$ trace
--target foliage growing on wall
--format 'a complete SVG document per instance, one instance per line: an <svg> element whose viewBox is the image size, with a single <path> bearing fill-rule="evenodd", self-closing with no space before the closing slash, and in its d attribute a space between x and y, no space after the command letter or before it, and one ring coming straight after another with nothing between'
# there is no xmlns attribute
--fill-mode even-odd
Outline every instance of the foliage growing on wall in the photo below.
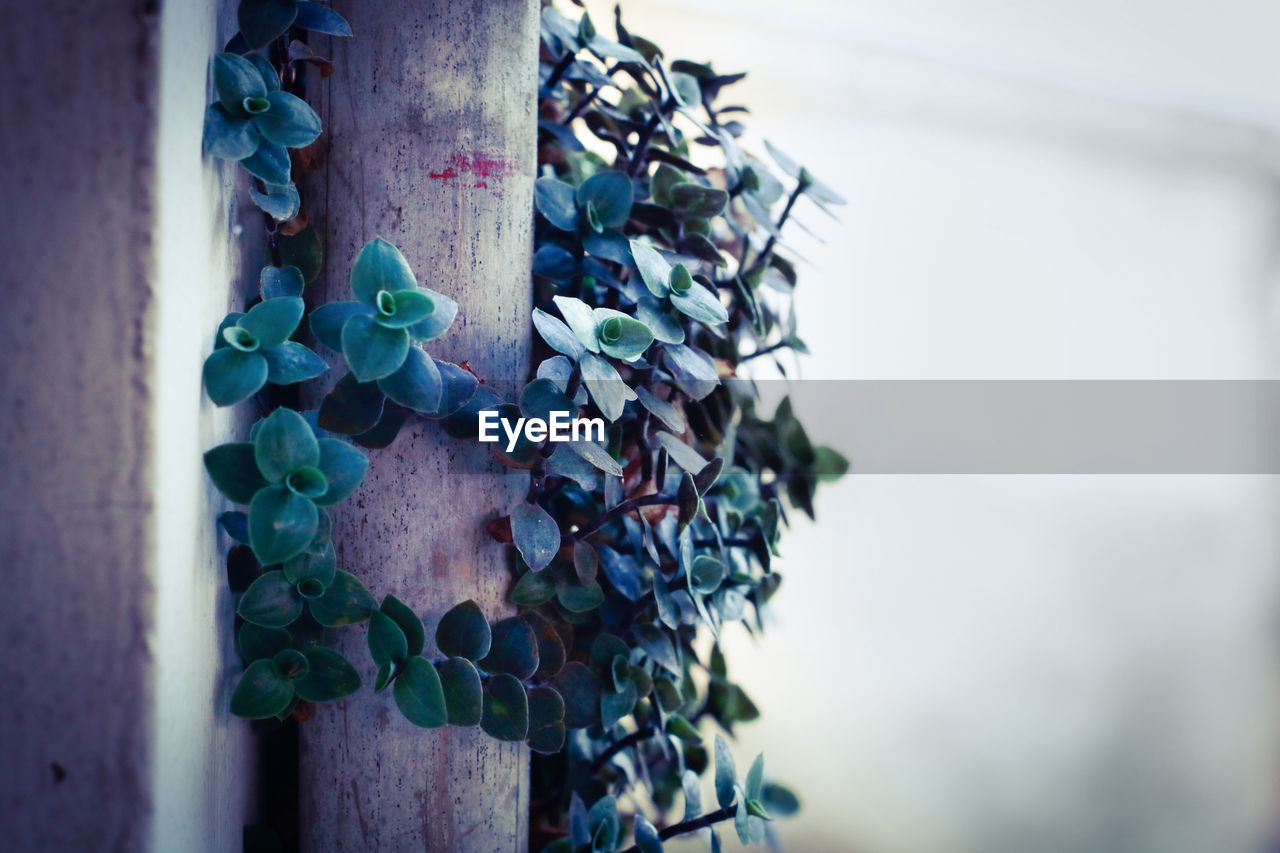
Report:
<svg viewBox="0 0 1280 853"><path fill-rule="evenodd" d="M782 177L740 145L742 106L720 106L721 91L741 78L692 61L668 61L656 45L617 24L614 40L600 34L587 14L573 20L549 6L543 11L532 323L541 340L531 377L516 400L505 400L463 366L433 359L422 346L448 332L458 308L447 296L421 287L400 250L376 237L351 262L351 300L317 305L305 319L312 339L342 358L346 368L316 411L294 412L269 388L317 379L328 364L301 341L305 286L319 275L323 254L294 183L295 156L321 133L318 116L295 94L304 68L334 72L301 38L309 31L344 37L351 29L328 7L303 0L241 0L238 36L212 62L217 98L206 113L206 149L242 165L254 181L249 193L267 217L272 255L252 303L223 320L204 370L205 391L220 406L255 398L269 412L243 441L215 447L204 458L213 483L240 509L222 513L218 522L236 543L228 553L228 580L238 597L237 641L246 667L232 698L232 713L251 719L287 719L307 704L346 697L362 688L360 670L325 643L329 631L365 622L375 690L389 689L406 720L425 728L478 725L494 738L526 742L536 754L530 828L536 845L552 851L660 851L665 839L697 831L719 848L714 825L729 820L744 843L764 841L769 819L796 811L796 797L768 777L761 756L739 775L725 738L704 739L707 719L727 733L759 716L749 696L732 680L718 640L733 622L759 633L781 579L772 562L788 510L812 514L816 485L848 468L838 453L811 444L787 402L763 416L745 365L754 358L802 349L789 296L797 277L779 237L801 198L825 209L844 200L785 155L767 148ZM435 619L435 655L427 656L427 630L419 614L391 594L378 600L336 562L328 508L359 488L370 450L388 446L411 417L432 420L457 440L476 440L482 411L511 421L568 412L607 420L605 440L498 442L492 453L503 466L530 471L527 496L487 531L511 547L513 616L492 620L469 600ZM653 812L623 814L619 797L634 786L645 787ZM709 770L715 779L716 808L703 811L698 778ZM671 821L679 793L683 817Z"/></svg>

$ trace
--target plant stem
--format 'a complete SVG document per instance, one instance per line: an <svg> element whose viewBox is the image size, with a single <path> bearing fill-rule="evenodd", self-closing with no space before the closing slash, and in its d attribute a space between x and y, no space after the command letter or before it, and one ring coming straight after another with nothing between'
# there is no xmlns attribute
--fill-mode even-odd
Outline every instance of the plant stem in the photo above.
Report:
<svg viewBox="0 0 1280 853"><path fill-rule="evenodd" d="M741 357L739 363L770 353L788 346L788 342L784 340L754 351Z"/></svg>
<svg viewBox="0 0 1280 853"><path fill-rule="evenodd" d="M573 51L566 53L553 69L545 85L549 91L556 85L577 56Z"/></svg>
<svg viewBox="0 0 1280 853"><path fill-rule="evenodd" d="M798 182L795 188L790 195L784 208L775 226L775 233L771 234L764 248L748 272L755 271L768 263L782 227L787 221L796 202L808 185L803 182Z"/></svg>
<svg viewBox="0 0 1280 853"><path fill-rule="evenodd" d="M574 535L575 540L581 540L592 534L611 521L637 509L647 506L662 505L678 505L678 497L673 494L651 494L627 500L606 511L577 531Z"/></svg>
<svg viewBox="0 0 1280 853"><path fill-rule="evenodd" d="M628 170L629 177L635 178L642 169L647 148L660 121L660 112L662 108L659 104L641 132Z"/></svg>
<svg viewBox="0 0 1280 853"><path fill-rule="evenodd" d="M591 769L593 773L605 766L612 757L623 750L639 743L655 734L656 730L651 726L645 726L613 743L592 762Z"/></svg>
<svg viewBox="0 0 1280 853"><path fill-rule="evenodd" d="M737 810L736 802L710 813L663 828L658 831L659 839L665 841L682 834L695 831L735 817ZM639 853L640 848L636 845L625 849L622 853Z"/></svg>

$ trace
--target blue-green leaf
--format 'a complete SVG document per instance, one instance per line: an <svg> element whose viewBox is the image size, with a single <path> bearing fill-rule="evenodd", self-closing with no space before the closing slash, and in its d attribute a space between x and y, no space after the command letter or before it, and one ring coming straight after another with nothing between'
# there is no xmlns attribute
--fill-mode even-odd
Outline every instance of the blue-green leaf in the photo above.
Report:
<svg viewBox="0 0 1280 853"><path fill-rule="evenodd" d="M642 296L637 302L636 317L651 330L655 338L663 343L680 344L685 341L685 332L678 314L660 303L653 296Z"/></svg>
<svg viewBox="0 0 1280 853"><path fill-rule="evenodd" d="M263 138L252 155L239 161L249 173L269 184L288 184L291 179L291 161L286 148Z"/></svg>
<svg viewBox="0 0 1280 853"><path fill-rule="evenodd" d="M288 148L300 148L309 145L317 139L321 131L321 123L319 117L305 101L285 91L275 91L266 95L270 106L266 112L255 117L254 122L265 139Z"/></svg>
<svg viewBox="0 0 1280 853"><path fill-rule="evenodd" d="M371 657L375 664L379 667L387 663L403 663L408 656L408 641L403 631L393 619L380 610L371 612L367 639Z"/></svg>
<svg viewBox="0 0 1280 853"><path fill-rule="evenodd" d="M343 353L352 372L359 382L368 382L389 376L401 367L409 353L410 337L405 329L392 329L379 325L372 316L356 315L349 318L343 326L341 340Z"/></svg>
<svg viewBox="0 0 1280 853"><path fill-rule="evenodd" d="M602 358L591 353L585 353L580 361L584 381L593 399L602 412L610 421L617 420L621 415L628 400L636 399L635 393L621 378L613 366Z"/></svg>
<svg viewBox="0 0 1280 853"><path fill-rule="evenodd" d="M328 364L315 353L303 345L293 341L286 341L283 345L261 352L268 365L268 381L277 385L288 385L308 380L320 375L328 370Z"/></svg>
<svg viewBox="0 0 1280 853"><path fill-rule="evenodd" d="M412 338L418 341L430 341L443 335L451 326L458 312L457 302L449 297L427 288L420 288L419 292L423 293L431 299L433 306L432 312L419 322L410 327L409 331Z"/></svg>
<svg viewBox="0 0 1280 853"><path fill-rule="evenodd" d="M421 654L425 644L425 631L421 620L411 608L393 595L387 593L380 605L380 611L394 620L406 637L408 655L417 655Z"/></svg>
<svg viewBox="0 0 1280 853"><path fill-rule="evenodd" d="M226 159L241 160L250 156L256 151L260 142L260 133L254 124L248 118L230 114L222 104L214 103L207 108L204 121L203 136L205 148L211 155Z"/></svg>
<svg viewBox="0 0 1280 853"><path fill-rule="evenodd" d="M601 171L589 178L578 187L576 193L576 200L579 207L585 210L589 203L594 211L599 225L612 228L618 228L624 225L629 216L633 200L633 188L631 180L621 171Z"/></svg>
<svg viewBox="0 0 1280 853"><path fill-rule="evenodd" d="M572 186L555 178L548 177L538 179L535 183L535 207L555 228L571 232L576 231L578 223L578 215L575 203L575 192Z"/></svg>
<svg viewBox="0 0 1280 853"><path fill-rule="evenodd" d="M302 299L297 297L280 297L266 300L256 305L237 321L237 326L248 331L258 339L258 344L261 349L267 349L279 346L289 339L301 320L305 309Z"/></svg>
<svg viewBox="0 0 1280 853"><path fill-rule="evenodd" d="M227 346L215 350L205 361L202 373L205 388L211 400L218 406L228 406L250 397L267 382L269 370L268 363L259 352L244 352L233 347Z"/></svg>
<svg viewBox="0 0 1280 853"><path fill-rule="evenodd" d="M368 459L361 451L343 441L331 438L318 439L319 457L318 466L328 482L328 490L314 501L321 506L330 506L348 497L361 483L368 466Z"/></svg>
<svg viewBox="0 0 1280 853"><path fill-rule="evenodd" d="M265 719L277 716L285 711L294 698L294 688L291 683L277 674L270 660L263 659L252 662L241 677L232 695L230 706L231 714L246 719Z"/></svg>
<svg viewBox="0 0 1280 853"><path fill-rule="evenodd" d="M346 435L358 435L376 427L383 414L386 398L375 382L359 383L351 373L346 373L324 399L318 412L318 423L325 430Z"/></svg>
<svg viewBox="0 0 1280 853"><path fill-rule="evenodd" d="M407 261L398 248L383 238L379 237L366 244L357 255L350 273L350 282L353 293L363 303L372 308L377 309L377 295L379 291L393 292L416 289L417 281Z"/></svg>
<svg viewBox="0 0 1280 853"><path fill-rule="evenodd" d="M435 665L441 682L450 725L459 726L474 726L479 724L482 718L483 692L480 676L473 662L461 657L452 657Z"/></svg>
<svg viewBox="0 0 1280 853"><path fill-rule="evenodd" d="M332 701L354 693L360 688L362 681L356 669L338 651L320 646L313 646L302 651L309 665L306 675L294 682L293 686L299 698L312 702Z"/></svg>
<svg viewBox="0 0 1280 853"><path fill-rule="evenodd" d="M405 328L419 323L434 313L435 308L434 301L425 293L419 290L404 290L392 293L386 301L390 310L384 313L381 309L376 316L377 322L389 328Z"/></svg>
<svg viewBox="0 0 1280 853"><path fill-rule="evenodd" d="M255 457L258 467L270 482L279 483L290 473L299 468L318 465L319 459L319 448L314 433L304 418L292 409L282 407L275 410L257 425L254 439Z"/></svg>
<svg viewBox="0 0 1280 853"><path fill-rule="evenodd" d="M726 740L721 735L717 734L714 743L715 787L717 800L721 808L728 807L734 800L735 795L736 773L734 762L730 748Z"/></svg>
<svg viewBox="0 0 1280 853"><path fill-rule="evenodd" d="M308 318L311 331L318 341L330 349L338 352L342 350L341 338L342 328L350 317L357 315L372 316L372 309L356 301L325 303L312 311Z"/></svg>
<svg viewBox="0 0 1280 853"><path fill-rule="evenodd" d="M298 0L297 5L297 16L294 24L300 28L333 36L350 37L352 32L348 23L343 17L328 7L308 0Z"/></svg>
<svg viewBox="0 0 1280 853"><path fill-rule="evenodd" d="M641 386L635 389L639 402L646 409L669 429L678 434L682 434L686 428L683 416L678 408L671 402L657 398L647 387Z"/></svg>
<svg viewBox="0 0 1280 853"><path fill-rule="evenodd" d="M760 800L763 794L764 780L764 761L763 752L754 759L745 781L745 792L747 800Z"/></svg>
<svg viewBox="0 0 1280 853"><path fill-rule="evenodd" d="M376 603L371 594L355 576L347 572L337 571L333 579L320 598L311 600L309 604L312 616L324 627L338 627L364 621L376 608Z"/></svg>
<svg viewBox="0 0 1280 853"><path fill-rule="evenodd" d="M473 661L479 660L488 654L491 646L492 634L488 622L474 601L469 600L456 605L443 615L437 627L435 635L437 646L442 653L454 657L463 657Z"/></svg>
<svg viewBox="0 0 1280 853"><path fill-rule="evenodd" d="M664 849L663 844L656 828L642 815L637 814L634 829L636 846L641 853L663 853Z"/></svg>
<svg viewBox="0 0 1280 853"><path fill-rule="evenodd" d="M645 324L621 312L606 308L596 308L593 313L596 321L597 335L601 350L609 356L627 361L632 361L640 357L653 341L654 335Z"/></svg>
<svg viewBox="0 0 1280 853"><path fill-rule="evenodd" d="M560 548L561 536L557 523L546 510L536 504L521 502L511 512L511 523L513 540L526 564L534 571L540 571L550 563Z"/></svg>
<svg viewBox="0 0 1280 853"><path fill-rule="evenodd" d="M244 116L243 101L249 98L263 98L267 96L268 90L260 72L251 61L235 54L223 52L215 54L212 60L212 73L214 84L221 104L231 116Z"/></svg>
<svg viewBox="0 0 1280 853"><path fill-rule="evenodd" d="M694 183L683 183L674 187L671 194L673 206L682 210L688 215L701 218L709 218L720 215L724 210L728 202L728 195L724 190L702 186Z"/></svg>
<svg viewBox="0 0 1280 853"><path fill-rule="evenodd" d="M238 11L238 21L241 35L250 49L257 49L265 46L287 31L297 16L297 0L240 0Z"/></svg>
<svg viewBox="0 0 1280 853"><path fill-rule="evenodd" d="M418 347L411 347L402 365L391 375L377 380L378 387L392 400L415 411L430 413L439 411L443 392L443 380L435 362Z"/></svg>
<svg viewBox="0 0 1280 853"><path fill-rule="evenodd" d="M220 444L206 452L203 457L206 469L218 490L235 503L248 504L259 489L269 485L257 467L252 443L246 442Z"/></svg>
<svg viewBox="0 0 1280 853"><path fill-rule="evenodd" d="M679 294L673 291L670 295L672 305L680 311L693 319L708 325L720 325L728 322L728 312L717 295L696 281L685 293Z"/></svg>
<svg viewBox="0 0 1280 853"><path fill-rule="evenodd" d="M667 294L669 287L668 281L671 273L671 266L659 252L650 246L634 239L630 241L631 251L636 267L646 286L654 296L662 297Z"/></svg>
<svg viewBox="0 0 1280 853"><path fill-rule="evenodd" d="M575 360L579 358L585 349L572 330L565 323L540 309L535 308L533 312L533 324L546 343L553 349Z"/></svg>
<svg viewBox="0 0 1280 853"><path fill-rule="evenodd" d="M265 184L265 192L260 191L253 186L249 187L249 194L255 205L279 222L287 221L294 218L299 213L301 201L299 193L296 186L292 183L284 184Z"/></svg>
<svg viewBox="0 0 1280 853"><path fill-rule="evenodd" d="M247 664L259 659L271 659L282 650L291 647L293 641L290 632L282 628L268 628L245 622L237 631L237 649Z"/></svg>
<svg viewBox="0 0 1280 853"><path fill-rule="evenodd" d="M528 705L524 687L518 679L508 674L500 673L492 676L484 686L481 726L486 733L499 740L523 741L528 733Z"/></svg>
<svg viewBox="0 0 1280 853"><path fill-rule="evenodd" d="M260 274L260 295L265 300L283 297L301 297L305 287L305 281L300 270L294 266L264 266ZM338 330L340 334L340 325Z"/></svg>
<svg viewBox="0 0 1280 853"><path fill-rule="evenodd" d="M448 723L448 712L439 675L429 661L419 655L408 659L403 670L394 683L393 692L397 706L408 721L423 728L436 728Z"/></svg>
<svg viewBox="0 0 1280 853"><path fill-rule="evenodd" d="M581 300L573 297L555 296L553 301L578 340L585 349L593 353L599 352L600 346L597 336L595 316L590 306Z"/></svg>
<svg viewBox="0 0 1280 853"><path fill-rule="evenodd" d="M246 621L267 628L282 628L296 621L302 614L304 602L293 585L279 569L265 573L255 580L244 593L237 609L238 615Z"/></svg>
<svg viewBox="0 0 1280 853"><path fill-rule="evenodd" d="M250 544L259 561L265 565L282 562L302 552L311 541L318 525L318 509L311 500L295 494L284 485L272 485L258 491L250 502L249 515Z"/></svg>

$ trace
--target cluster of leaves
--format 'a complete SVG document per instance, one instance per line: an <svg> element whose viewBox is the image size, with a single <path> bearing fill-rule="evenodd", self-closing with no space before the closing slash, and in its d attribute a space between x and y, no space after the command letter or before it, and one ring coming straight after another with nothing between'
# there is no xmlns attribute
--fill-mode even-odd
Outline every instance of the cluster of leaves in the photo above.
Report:
<svg viewBox="0 0 1280 853"><path fill-rule="evenodd" d="M239 160L258 181L250 192L268 216L273 263L262 271L259 299L223 320L203 374L212 401L224 406L253 397L271 410L244 442L221 445L205 455L211 479L230 500L248 507L219 517L233 540L227 570L238 601L238 644L247 668L232 697L232 712L248 718L288 717L300 703L332 700L360 689L360 673L325 643L326 630L367 621L375 691L390 688L403 717L421 727L478 726L495 738L526 742L535 753L532 835L548 852L660 851L669 837L696 832L718 850L717 823L731 821L744 844L766 840L769 820L798 809L794 794L766 777L762 758L739 780L725 739L703 740L707 721L728 733L759 715L749 695L730 678L719 639L733 622L756 634L781 580L771 563L789 507L812 515L816 485L847 470L839 453L812 444L786 401L766 418L744 365L754 358L802 350L789 297L797 278L780 233L803 198L825 211L843 200L802 167L765 143L780 175L740 145L742 107L718 105L721 90L740 79L699 63L667 60L659 48L617 23L615 40L601 36L587 14L574 21L549 6L543 11L532 323L540 338L536 369L516 400L506 400L463 366L433 359L421 346L449 330L458 308L447 296L420 286L402 252L380 237L365 245L350 267L352 299L317 306L304 328L347 367L316 411L299 414L262 389L316 379L329 365L301 342L304 287L318 275L323 252L297 195L288 147L311 145L321 130L313 112L287 92L303 60L332 70L289 34L308 29L348 36L344 22L325 7L302 0L241 0L241 32L213 62L218 99L205 126L209 151ZM436 421L455 439L475 440L482 412L511 421L565 412L607 421L605 438L489 445L499 465L529 471L529 492L488 531L512 547L511 616L491 622L471 600L443 613L435 628L436 657L425 656L427 629L419 615L391 594L378 602L355 576L338 568L326 508L358 488L368 460L354 446L385 448L412 417ZM698 778L713 773L718 809L703 813ZM620 801L647 804L628 816ZM679 794L684 816L670 821Z"/></svg>

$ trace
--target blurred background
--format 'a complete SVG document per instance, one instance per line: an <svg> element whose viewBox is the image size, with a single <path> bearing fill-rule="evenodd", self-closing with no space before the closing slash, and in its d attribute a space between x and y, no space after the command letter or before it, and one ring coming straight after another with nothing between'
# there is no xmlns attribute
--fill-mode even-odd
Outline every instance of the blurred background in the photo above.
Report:
<svg viewBox="0 0 1280 853"><path fill-rule="evenodd" d="M789 0L626 0L623 23L681 57L751 74L726 97L751 106L752 150L767 137L850 199L838 224L810 206L798 214L826 243L792 229L789 243L808 260L797 293L800 332L813 353L798 366L804 379L1276 379L1275 325L1280 317L1280 5L1259 0L968 0ZM901 853L1229 853L1278 849L1278 599L1277 480L1262 476L1045 476L852 476L818 494L818 525L799 520L783 544L783 583L770 633L758 644L743 632L729 636L730 668L759 704L763 719L739 731L739 763L764 749L770 774L801 792L804 810L778 828L788 850ZM843 449L840 420L811 400L803 413L815 440ZM605 31L613 3L586 3Z"/></svg>

